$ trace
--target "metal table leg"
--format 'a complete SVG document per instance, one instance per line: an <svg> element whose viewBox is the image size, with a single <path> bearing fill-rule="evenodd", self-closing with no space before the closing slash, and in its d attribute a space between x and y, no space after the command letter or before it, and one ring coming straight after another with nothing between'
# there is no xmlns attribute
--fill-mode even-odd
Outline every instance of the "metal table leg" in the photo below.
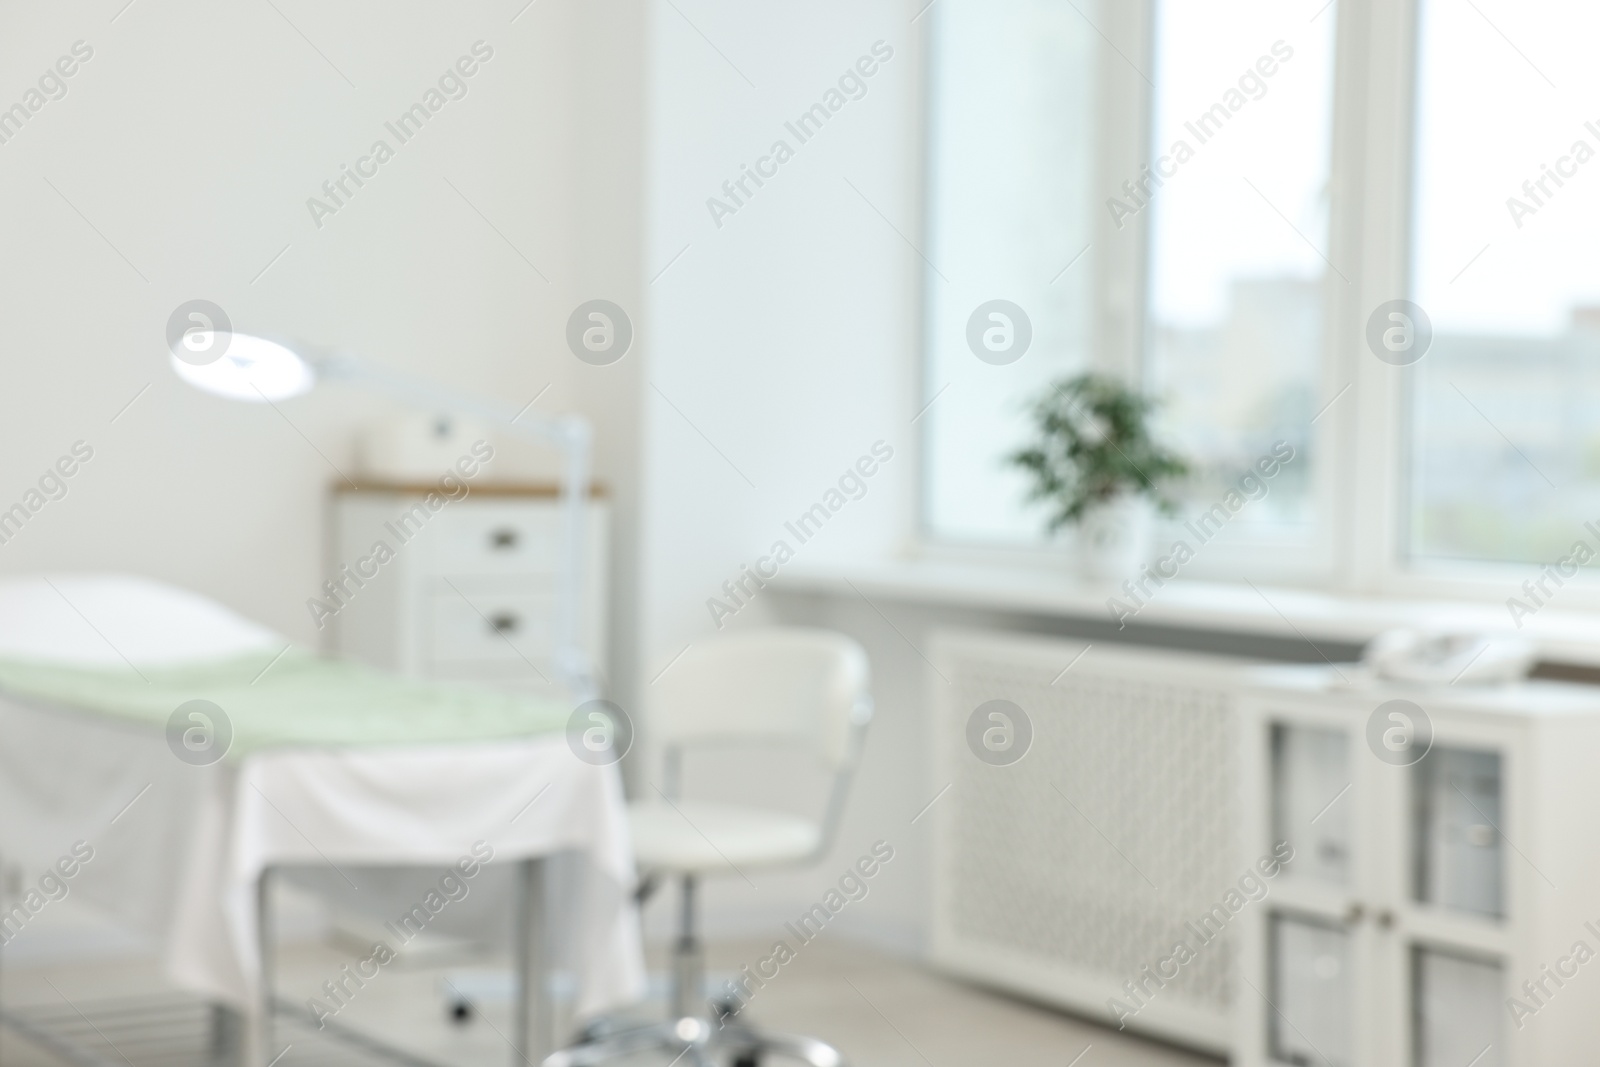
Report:
<svg viewBox="0 0 1600 1067"><path fill-rule="evenodd" d="M263 867L258 880L257 893L258 950L260 955L259 992L254 1023L257 1031L245 1047L254 1049L254 1055L249 1058L253 1067L264 1067L272 1061L276 1053L273 1047L273 1023L276 951L271 909L271 867Z"/></svg>
<svg viewBox="0 0 1600 1067"><path fill-rule="evenodd" d="M5 869L4 858L0 856L0 911L5 911L4 907L9 901L9 894ZM4 1064L6 1058L3 1048L3 1043L5 1039L5 1027L3 1023L3 1002L0 1002L0 1064ZM0 942L0 962L3 962L5 942ZM4 977L4 968L0 965L0 982Z"/></svg>
<svg viewBox="0 0 1600 1067"><path fill-rule="evenodd" d="M546 875L547 865L541 857L518 862L513 900L513 928L516 983L513 1065L538 1064L554 1050L553 1011L549 988L550 966Z"/></svg>
<svg viewBox="0 0 1600 1067"><path fill-rule="evenodd" d="M243 1015L236 1009L225 1004L213 1004L209 1006L208 1019L209 1034L208 1063L214 1067L244 1067L242 1056L245 1048Z"/></svg>
<svg viewBox="0 0 1600 1067"><path fill-rule="evenodd" d="M554 1050L554 1012L549 983L551 962L546 885L547 865L542 857L518 861L514 884L512 925L517 989L511 1063L515 1066L537 1065ZM258 881L257 893L260 988L256 1018L250 1021L256 1030L241 1044L251 1052L251 1067L266 1067L279 1052L274 1046L273 1027L276 950L271 915L271 869L264 869ZM222 1023L218 1035L227 1025Z"/></svg>

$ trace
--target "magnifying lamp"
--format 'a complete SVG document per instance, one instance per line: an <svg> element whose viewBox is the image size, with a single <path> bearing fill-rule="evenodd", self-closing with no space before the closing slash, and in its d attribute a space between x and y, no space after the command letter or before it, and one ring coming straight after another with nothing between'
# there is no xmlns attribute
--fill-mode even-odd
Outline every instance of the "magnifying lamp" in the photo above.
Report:
<svg viewBox="0 0 1600 1067"><path fill-rule="evenodd" d="M205 330L185 335L183 344L170 355L173 370L181 379L205 392L230 399L258 402L278 401L309 392L315 385L316 375L311 365L293 350L277 342L253 336ZM221 356L214 354L220 348Z"/></svg>
<svg viewBox="0 0 1600 1067"><path fill-rule="evenodd" d="M561 451L564 459L560 493L564 516L563 552L565 565L558 579L554 648L557 669L576 701L586 701L598 695L591 669L579 640L584 562L585 499L589 493L591 431L587 420L575 415L552 417L534 413L513 413L468 397L453 394L437 385L304 346L241 333L208 329L191 330L170 348L171 366L178 377L201 391L227 399L261 403L284 400L310 392L322 380L339 380L389 395L417 409L432 412L444 410L481 419L519 436L536 439Z"/></svg>

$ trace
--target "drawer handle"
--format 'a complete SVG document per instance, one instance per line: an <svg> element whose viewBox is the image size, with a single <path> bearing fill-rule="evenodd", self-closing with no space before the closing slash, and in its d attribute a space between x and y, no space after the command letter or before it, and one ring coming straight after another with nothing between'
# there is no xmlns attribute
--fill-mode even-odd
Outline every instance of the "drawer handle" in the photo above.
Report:
<svg viewBox="0 0 1600 1067"><path fill-rule="evenodd" d="M498 551L514 550L517 546L519 539L519 534L515 529L507 528L501 528L491 533L490 538L491 549Z"/></svg>
<svg viewBox="0 0 1600 1067"><path fill-rule="evenodd" d="M500 634L515 632L519 625L519 618L515 614L507 613L498 613L489 617L489 624L495 633Z"/></svg>

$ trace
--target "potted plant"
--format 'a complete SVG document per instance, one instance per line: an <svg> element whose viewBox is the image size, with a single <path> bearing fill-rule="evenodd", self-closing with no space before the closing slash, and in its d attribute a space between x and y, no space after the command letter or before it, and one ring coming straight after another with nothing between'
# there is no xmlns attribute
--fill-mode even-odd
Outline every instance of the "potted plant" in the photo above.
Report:
<svg viewBox="0 0 1600 1067"><path fill-rule="evenodd" d="M1037 436L1033 444L1010 455L1008 461L1033 476L1029 501L1047 501L1053 508L1047 527L1051 534L1070 524L1078 528L1079 566L1085 577L1098 580L1129 578L1148 558L1153 509L1175 515L1178 507L1165 488L1190 472L1186 460L1155 442L1147 423L1156 403L1113 377L1086 373L1052 383L1031 408Z"/></svg>

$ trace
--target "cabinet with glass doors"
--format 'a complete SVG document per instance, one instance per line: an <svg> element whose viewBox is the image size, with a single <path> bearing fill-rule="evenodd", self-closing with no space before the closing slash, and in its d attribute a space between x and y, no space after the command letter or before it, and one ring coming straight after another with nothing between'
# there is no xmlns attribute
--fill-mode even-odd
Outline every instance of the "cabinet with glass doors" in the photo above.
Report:
<svg viewBox="0 0 1600 1067"><path fill-rule="evenodd" d="M1363 683L1356 668L1278 668L1261 673L1238 703L1242 757L1240 863L1253 864L1281 841L1294 848L1294 859L1238 917L1239 957L1235 974L1235 1061L1245 1067L1403 1065L1407 1067L1531 1067L1591 1061L1600 1044L1600 686L1534 681L1503 686L1402 688Z"/></svg>

